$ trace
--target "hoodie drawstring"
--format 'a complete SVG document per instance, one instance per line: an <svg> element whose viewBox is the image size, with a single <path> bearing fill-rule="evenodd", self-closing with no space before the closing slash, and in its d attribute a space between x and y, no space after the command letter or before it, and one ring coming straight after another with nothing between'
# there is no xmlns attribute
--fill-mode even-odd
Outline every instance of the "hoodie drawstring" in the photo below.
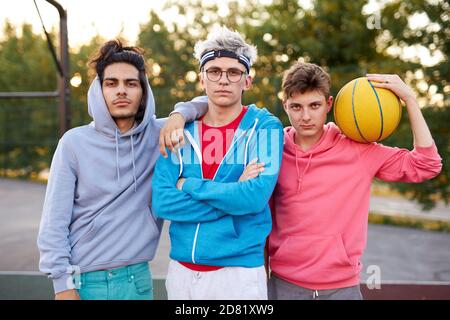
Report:
<svg viewBox="0 0 450 320"><path fill-rule="evenodd" d="M133 135L131 135L130 138L131 143L132 157L133 170L134 188L134 192L136 192L137 188L136 174L135 161L134 148Z"/></svg>
<svg viewBox="0 0 450 320"><path fill-rule="evenodd" d="M115 132L115 136L116 150L116 160L117 178L117 182L120 183L120 179L119 162L119 153L118 136L118 131L116 128Z"/></svg>
<svg viewBox="0 0 450 320"><path fill-rule="evenodd" d="M313 299L318 299L319 298L319 294L318 290L314 290L313 293Z"/></svg>
<svg viewBox="0 0 450 320"><path fill-rule="evenodd" d="M298 180L298 184L297 193L300 193L304 176L309 168L311 163L312 155L313 155L312 152L309 156L307 164L301 176L300 175L299 167L298 162L298 153L296 149L295 151L295 155L296 159L295 160L296 164L296 168Z"/></svg>
<svg viewBox="0 0 450 320"><path fill-rule="evenodd" d="M132 156L133 174L134 188L134 192L138 191L137 190L137 186L136 169L135 161L134 146L133 135L130 135L131 149ZM117 178L117 182L120 183L120 179L119 158L119 138L118 131L116 128L115 133L116 154L116 160Z"/></svg>

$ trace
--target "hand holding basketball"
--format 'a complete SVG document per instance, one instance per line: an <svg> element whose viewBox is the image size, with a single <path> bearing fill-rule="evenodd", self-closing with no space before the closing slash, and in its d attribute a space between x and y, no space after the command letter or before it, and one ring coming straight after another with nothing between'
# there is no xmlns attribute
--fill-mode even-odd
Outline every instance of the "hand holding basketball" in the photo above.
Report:
<svg viewBox="0 0 450 320"><path fill-rule="evenodd" d="M415 99L415 94L413 90L407 85L404 82L398 75L394 74L367 74L366 76L369 81L371 81L373 86L375 87L389 89L401 99L405 102L411 99Z"/></svg>

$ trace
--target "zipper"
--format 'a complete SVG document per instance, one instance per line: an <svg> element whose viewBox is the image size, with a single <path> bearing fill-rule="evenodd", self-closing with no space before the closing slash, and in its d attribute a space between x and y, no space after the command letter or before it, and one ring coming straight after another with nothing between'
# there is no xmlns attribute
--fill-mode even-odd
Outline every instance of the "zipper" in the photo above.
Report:
<svg viewBox="0 0 450 320"><path fill-rule="evenodd" d="M184 130L184 132L188 140L192 146L200 162L200 166L201 176L203 180L202 160L202 155L198 145L195 141L191 134L188 130ZM196 264L195 257L195 252L198 235L199 230L200 226L201 223L198 223L196 229L193 242L191 254L192 263Z"/></svg>
<svg viewBox="0 0 450 320"><path fill-rule="evenodd" d="M192 258L192 262L195 264L196 263L195 260L195 251L196 245L200 223L198 223L197 226L194 238L192 249L192 254L191 252L192 257L190 258Z"/></svg>
<svg viewBox="0 0 450 320"><path fill-rule="evenodd" d="M187 138L191 144L200 161L201 176L203 180L202 159L202 154L198 145L188 130L184 130L185 134ZM223 162L224 161L234 145L247 133L249 129L247 129L240 134L232 143L229 147L226 153L222 159L213 177L212 181L214 181L217 174ZM193 264L195 264L195 252L198 235L199 230L201 223L198 223L194 237L191 256ZM255 123L252 129L253 131L259 119L255 119ZM248 142L245 146L248 147ZM181 176L181 170L180 173ZM246 154L246 149L245 152ZM245 158L244 161L245 163Z"/></svg>

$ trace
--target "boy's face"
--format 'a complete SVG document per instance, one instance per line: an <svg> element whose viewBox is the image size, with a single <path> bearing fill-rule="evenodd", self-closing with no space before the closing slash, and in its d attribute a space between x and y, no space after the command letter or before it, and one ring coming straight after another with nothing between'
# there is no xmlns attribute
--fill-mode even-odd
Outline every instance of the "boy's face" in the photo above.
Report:
<svg viewBox="0 0 450 320"><path fill-rule="evenodd" d="M327 99L323 93L314 89L313 91L308 91L304 93L296 92L292 94L293 95L282 103L289 118L291 124L295 129L297 134L297 138L311 140L320 139L323 131L323 126L326 120L327 114L331 109L333 100L332 95Z"/></svg>
<svg viewBox="0 0 450 320"><path fill-rule="evenodd" d="M222 107L226 107L233 106L241 102L242 96L242 92L248 90L250 87L253 79L245 73L245 67L234 58L225 57L221 57L207 62L204 66L200 78L201 84L207 95L209 100L217 106ZM216 81L211 81L210 79L215 80L218 78L221 71L220 79Z"/></svg>
<svg viewBox="0 0 450 320"><path fill-rule="evenodd" d="M114 63L107 66L104 71L104 77L102 85L102 91L109 111L113 119L134 119L138 111L143 95L143 90L139 78L139 72L137 68L130 64L126 63Z"/></svg>

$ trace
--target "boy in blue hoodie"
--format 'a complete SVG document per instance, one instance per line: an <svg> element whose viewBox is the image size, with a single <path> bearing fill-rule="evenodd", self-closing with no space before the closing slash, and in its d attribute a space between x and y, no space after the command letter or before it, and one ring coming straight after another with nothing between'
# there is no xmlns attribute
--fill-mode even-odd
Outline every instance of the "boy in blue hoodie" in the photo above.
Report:
<svg viewBox="0 0 450 320"><path fill-rule="evenodd" d="M165 136L160 139L160 130L165 120L154 118L155 109L153 95L147 79L144 58L137 47L123 47L119 41L110 41L103 45L93 62L97 74L88 91L88 110L94 121L87 125L71 129L59 141L51 166L38 238L38 245L40 252L40 269L52 279L57 299L151 299L153 295L151 277L148 262L153 259L160 235L162 221L155 218L151 206L151 182L155 163L159 154L158 141L171 145L171 128L183 128L185 120L189 122L206 112L205 103L193 102L181 105L162 130Z"/></svg>
<svg viewBox="0 0 450 320"><path fill-rule="evenodd" d="M264 267L264 245L271 228L271 217L268 201L276 183L281 162L283 134L281 122L265 109L259 109L254 105L242 106L242 93L251 87L250 68L256 58L256 48L246 43L239 34L222 27L210 34L207 40L195 44L195 55L200 65L200 80L208 98L208 111L200 120L187 125L184 131L186 143L166 158L161 156L157 161L153 183L153 208L158 217L170 220L171 257L166 284L169 299L267 299L266 273ZM243 171L250 165L252 169Z"/></svg>

